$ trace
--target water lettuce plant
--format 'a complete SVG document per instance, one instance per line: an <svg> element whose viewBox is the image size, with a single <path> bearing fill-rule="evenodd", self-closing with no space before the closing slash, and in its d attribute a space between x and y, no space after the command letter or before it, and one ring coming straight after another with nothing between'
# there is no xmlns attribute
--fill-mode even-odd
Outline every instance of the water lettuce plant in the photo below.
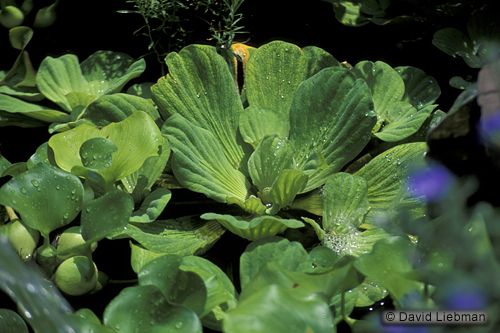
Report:
<svg viewBox="0 0 500 333"><path fill-rule="evenodd" d="M168 56L166 60L170 73L152 87L153 99L165 121L161 132L168 137L173 151L172 168L174 175L183 186L222 203L235 204L242 208L247 216L234 216L208 213L201 216L209 221L215 219L231 231L251 240L274 235L286 228L296 228L304 226L299 220L281 218L277 213L290 207L296 196L318 188L360 154L372 138L372 133L380 139L395 145L415 134L429 117L436 106L432 104L440 94L438 83L418 69L411 67L392 68L383 62L361 62L352 68L342 65L328 53L316 47L299 48L293 44L277 41L264 45L257 49L236 45L235 49L244 55L244 85L240 94L227 61L210 46L193 45ZM384 163L392 164L389 159L379 159L376 168L387 169ZM423 154L423 146L410 145L405 149L414 148ZM398 158L398 166L403 162Z"/></svg>

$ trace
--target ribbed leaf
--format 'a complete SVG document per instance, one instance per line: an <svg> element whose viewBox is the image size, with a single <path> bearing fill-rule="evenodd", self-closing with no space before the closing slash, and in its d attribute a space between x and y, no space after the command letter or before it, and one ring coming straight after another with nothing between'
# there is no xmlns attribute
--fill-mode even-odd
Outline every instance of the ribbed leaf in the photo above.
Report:
<svg viewBox="0 0 500 333"><path fill-rule="evenodd" d="M287 138L289 135L289 127L290 129L289 121L286 117L277 111L264 107L260 107L253 105L244 110L239 119L239 129L245 142L250 143L255 149L260 141L265 135L272 134L276 134L282 138Z"/></svg>
<svg viewBox="0 0 500 333"><path fill-rule="evenodd" d="M250 184L244 175L233 167L223 153L222 147L219 142L211 132L200 127L194 125L179 114L175 114L166 121L161 131L168 136L173 151L172 162L172 167L177 180L185 187L193 191L202 193L215 200L225 203L228 196L237 198L243 201L247 200Z"/></svg>
<svg viewBox="0 0 500 333"><path fill-rule="evenodd" d="M276 134L265 136L254 152L250 157L248 163L248 168L253 184L260 190L271 186L283 170L292 168L293 164L293 157L294 149L289 140L280 137Z"/></svg>
<svg viewBox="0 0 500 333"><path fill-rule="evenodd" d="M266 237L273 236L289 228L299 228L304 226L304 224L298 220L288 219L283 219L272 216L263 216L254 218L250 220L245 220L240 217L236 217L231 215L224 215L212 213L206 213L201 216L202 219L219 221L222 225L235 234L252 241Z"/></svg>
<svg viewBox="0 0 500 333"><path fill-rule="evenodd" d="M243 109L237 89L226 62L216 51L215 47L200 45L191 45L184 48L178 53L172 52L167 56L166 61L170 73L161 79L151 88L154 100L163 118L166 119L177 112L194 125L210 131L218 142L226 158L235 169L246 172L246 156L242 147L243 142L237 131L239 117Z"/></svg>
<svg viewBox="0 0 500 333"><path fill-rule="evenodd" d="M80 67L77 56L71 54L67 54L57 58L47 57L41 62L36 79L37 86L44 96L54 102L66 111L71 111L71 107L65 96L74 91L78 91L83 92L87 82L83 76Z"/></svg>
<svg viewBox="0 0 500 333"><path fill-rule="evenodd" d="M348 69L334 67L325 69L299 86L290 110L290 141L294 144L296 151L294 155L297 167L304 170L311 153L316 149L320 151L329 167L327 170L310 175L305 192L324 184L329 175L339 171L342 167L360 153L370 139L372 129L376 122L373 105L367 84L362 79L356 79Z"/></svg>
<svg viewBox="0 0 500 333"><path fill-rule="evenodd" d="M299 84L303 81L311 77L324 68L340 65L338 61L325 51L319 48L311 46L301 49L295 45L281 41L274 41L260 47L252 52L247 64L245 76L245 88L247 99L250 105L255 105L270 108L288 117L288 115L293 96Z"/></svg>
<svg viewBox="0 0 500 333"><path fill-rule="evenodd" d="M340 224L357 228L364 215L369 209L369 203L367 197L368 186L366 182L363 178L345 173L337 173L329 178L324 187L323 210L323 228L326 232L330 231L332 226L336 224Z"/></svg>

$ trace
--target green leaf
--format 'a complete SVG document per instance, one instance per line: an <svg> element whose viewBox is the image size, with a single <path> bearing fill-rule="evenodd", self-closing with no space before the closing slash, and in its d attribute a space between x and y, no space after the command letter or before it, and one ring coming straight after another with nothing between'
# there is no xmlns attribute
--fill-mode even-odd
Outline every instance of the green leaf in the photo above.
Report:
<svg viewBox="0 0 500 333"><path fill-rule="evenodd" d="M61 107L64 111L71 111L71 106L67 100L66 95L72 92L77 91L83 92L87 82L83 76L76 56L71 54L67 54L58 58L46 57L41 63L36 78L36 82L37 86L43 95Z"/></svg>
<svg viewBox="0 0 500 333"><path fill-rule="evenodd" d="M134 272L137 273L141 270L144 265L153 260L161 256L165 256L165 253L159 253L148 250L143 247L144 246L134 244L131 240L129 244L131 248L131 265Z"/></svg>
<svg viewBox="0 0 500 333"><path fill-rule="evenodd" d="M357 228L370 207L367 196L368 184L363 178L345 173L337 173L329 178L324 187L323 208L323 227L326 232L330 232L333 225L340 224L352 227Z"/></svg>
<svg viewBox="0 0 500 333"><path fill-rule="evenodd" d="M385 116L389 123L383 127L382 131L374 134L376 136L380 139L387 142L395 142L404 139L417 132L418 130L436 107L438 105L430 105L422 109L417 112L417 109L407 102L396 102L388 106L388 110Z"/></svg>
<svg viewBox="0 0 500 333"><path fill-rule="evenodd" d="M356 26L356 27L365 25L371 22L365 17L365 16L361 14L361 10L362 4L359 0L357 1L328 0L325 0L333 5L334 10L336 19L341 23L347 26Z"/></svg>
<svg viewBox="0 0 500 333"><path fill-rule="evenodd" d="M480 58L476 56L473 42L463 33L459 30L455 28L445 28L437 31L434 35L432 40L432 44L444 52L454 57L461 56L468 66L474 68L480 68L484 65Z"/></svg>
<svg viewBox="0 0 500 333"><path fill-rule="evenodd" d="M303 272L308 271L311 267L311 262L308 263L308 254L300 243L296 242L291 242L285 238L277 237L267 237L253 242L249 244L240 258L240 276L241 288L243 289L258 272L261 268L268 260L272 260L280 266L290 271L299 272Z"/></svg>
<svg viewBox="0 0 500 333"><path fill-rule="evenodd" d="M194 273L202 279L206 293L206 300L202 313L200 313L200 318L203 318L212 312L214 308L222 306L226 310L236 307L237 302L236 297L236 291L231 281L223 271L217 266L208 260L197 256L187 256L182 259L181 270L187 273Z"/></svg>
<svg viewBox="0 0 500 333"><path fill-rule="evenodd" d="M405 92L405 84L402 78L394 69L384 62L378 61L374 63L370 61L362 61L355 65L355 66L351 71L357 78L361 78L365 80L371 93L376 114L378 119L376 123L380 126L384 120L385 115L388 111L388 106L395 102L401 101Z"/></svg>
<svg viewBox="0 0 500 333"><path fill-rule="evenodd" d="M346 284L346 279L352 278L351 274L356 272L353 265L353 258L345 257L336 261L332 268L320 273L293 272L282 267L273 261L267 261L263 264L258 272L249 282L243 290L240 296L240 304L252 295L263 289L268 285L276 284L286 288L298 298L303 300L315 298L324 300L328 300L340 291L351 282ZM358 283L354 283L354 287Z"/></svg>
<svg viewBox="0 0 500 333"><path fill-rule="evenodd" d="M255 149L258 145L261 139L270 134L276 134L281 138L285 138L289 136L289 131L290 127L288 119L279 112L269 108L252 105L245 109L239 119L239 129L242 135L244 141L252 145Z"/></svg>
<svg viewBox="0 0 500 333"><path fill-rule="evenodd" d="M254 218L250 220L241 219L241 217L237 217L230 215L226 215L211 213L206 213L200 216L202 219L211 220L217 220L226 228L237 235L252 241L266 237L275 235L289 228L299 228L305 226L302 222L292 219L283 219L272 216L262 216Z"/></svg>
<svg viewBox="0 0 500 333"><path fill-rule="evenodd" d="M362 232L351 226L346 226L338 224L333 226L332 224L331 231L325 234L323 240L323 245L331 249L337 256L342 257L347 255L357 257L363 254L368 253L372 250L373 246L378 240L389 237L389 234L382 229L371 226L373 228Z"/></svg>
<svg viewBox="0 0 500 333"><path fill-rule="evenodd" d="M227 197L227 202L226 202L228 205L233 204L235 204L239 206L247 212L251 214L262 215L266 214L266 210L267 208L263 203L261 199L256 197L252 195L250 198L243 202L239 199L230 197Z"/></svg>
<svg viewBox="0 0 500 333"><path fill-rule="evenodd" d="M133 201L129 195L119 190L114 190L86 204L82 211L81 220L81 232L84 239L88 242L94 242L102 239L111 234L123 230L127 224L134 207Z"/></svg>
<svg viewBox="0 0 500 333"><path fill-rule="evenodd" d="M244 174L233 168L231 164L224 155L221 146L212 133L200 127L194 125L180 115L176 114L168 119L162 128L162 132L168 136L173 151L172 162L172 168L177 179L183 186L193 191L203 193L208 197L220 202L226 203L226 197L234 197L243 201L247 199L250 185Z"/></svg>
<svg viewBox="0 0 500 333"><path fill-rule="evenodd" d="M179 269L182 259L179 255L164 255L149 262L142 267L138 274L139 283L141 286L150 285L156 286L164 295L170 304L187 308L193 310L199 316L203 313L205 304L207 300L207 291L204 283L200 276L194 273L189 272L185 272Z"/></svg>
<svg viewBox="0 0 500 333"><path fill-rule="evenodd" d="M358 307L364 307L373 305L374 303L383 299L388 295L388 291L381 285L373 281L368 278L364 278L366 279L358 286L354 290L358 291L357 298L354 304Z"/></svg>
<svg viewBox="0 0 500 333"><path fill-rule="evenodd" d="M191 45L184 48L178 53L172 52L167 56L166 61L170 73L161 79L152 87L153 99L158 107L160 113L165 120L177 112L194 125L205 129L212 133L220 146L224 155L232 167L246 173L246 159L248 158L242 148L243 142L237 130L240 114L244 111L233 79L224 58L217 54L215 47L202 45Z"/></svg>
<svg viewBox="0 0 500 333"><path fill-rule="evenodd" d="M361 256L355 260L354 265L357 270L377 283L384 285L389 292L395 303L397 309L401 309L404 305L404 297L414 293L418 295L423 295L424 289L424 283L418 282L405 277L413 272L411 257L415 249L407 239L397 236L392 236L379 241L374 245L372 253L368 253Z"/></svg>
<svg viewBox="0 0 500 333"><path fill-rule="evenodd" d="M146 285L126 288L116 297L109 303L104 311L103 319L105 325L125 333L153 333L168 332L190 333L203 332L201 323L195 312L186 308L172 305L168 302L162 292L155 285Z"/></svg>
<svg viewBox="0 0 500 333"><path fill-rule="evenodd" d="M0 311L0 331L4 332L17 333L29 333L28 327L22 318L15 312L11 310L2 308Z"/></svg>
<svg viewBox="0 0 500 333"><path fill-rule="evenodd" d="M82 145L85 141L94 138L106 138L113 142L118 148L117 152L113 154L113 163L109 168L97 171L110 185L137 170L143 165L145 160L150 156L157 156L163 141L161 134L158 128L151 118L145 112L137 111L123 121L118 123L112 123L102 129L86 125L81 125L69 132L60 133L51 137L49 141L49 145L53 150L56 163L64 170L70 171L74 167L83 167L79 152Z"/></svg>
<svg viewBox="0 0 500 333"><path fill-rule="evenodd" d="M310 332L332 333L336 332L331 312L326 302L318 298L304 299L299 299L285 287L278 285L268 285L239 303L237 308L228 312L224 319L223 326L223 331L229 333L279 332L299 333Z"/></svg>
<svg viewBox="0 0 500 333"><path fill-rule="evenodd" d="M271 187L281 172L285 169L289 169L293 167L293 157L294 149L289 140L281 138L276 134L272 134L264 137L254 152L250 157L248 161L248 170L253 183L260 191L267 187Z"/></svg>
<svg viewBox="0 0 500 333"><path fill-rule="evenodd" d="M147 249L154 252L161 253L177 254L182 256L203 254L220 238L225 231L217 221L205 221L201 219L189 216L185 216L177 219L163 220L157 220L151 223L131 223L127 224L127 228L122 234L126 235L134 239Z"/></svg>
<svg viewBox="0 0 500 333"><path fill-rule="evenodd" d="M82 74L88 82L106 83L105 87L101 88L97 95L106 95L120 92L127 82L141 74L145 70L146 66L145 60L141 59L134 62L133 58L124 53L100 50L94 53L81 63Z"/></svg>
<svg viewBox="0 0 500 333"><path fill-rule="evenodd" d="M106 169L110 167L112 163L112 154L116 152L119 149L117 147L112 141L105 138L91 138L83 143L80 148L79 152L82 163L84 167L89 169L96 170Z"/></svg>
<svg viewBox="0 0 500 333"><path fill-rule="evenodd" d="M105 126L112 122L118 122L122 121L137 111L144 111L153 119L158 126L160 128L163 123L155 107L146 99L136 96L118 93L119 94L108 95L102 96L88 106L84 115L85 119L89 121L96 126Z"/></svg>
<svg viewBox="0 0 500 333"><path fill-rule="evenodd" d="M172 194L170 190L162 188L158 188L147 196L143 202L138 210L134 212L130 218L129 222L147 223L152 222L158 218L165 208L170 199Z"/></svg>
<svg viewBox="0 0 500 333"><path fill-rule="evenodd" d="M83 186L78 177L70 173L44 163L39 163L34 167L12 179L0 188L0 204L12 207L20 214L23 221L26 225L34 229L39 230L44 237L48 237L51 231L68 224L79 214L83 199Z"/></svg>
<svg viewBox="0 0 500 333"><path fill-rule="evenodd" d="M290 111L290 140L296 148L295 157L296 164L299 169L304 169L311 153L316 149L322 154L329 168L320 172L310 175L308 183L303 192L309 191L323 184L329 176L339 170L361 152L370 139L372 129L376 122L370 92L366 83L360 79L356 79L348 69L340 68L328 68L302 83L297 90Z"/></svg>
<svg viewBox="0 0 500 333"><path fill-rule="evenodd" d="M1 110L14 114L24 115L32 118L46 122L58 122L62 123L66 122L71 121L70 115L60 111L54 110L50 108L31 103L25 102L19 99L9 96L0 93L0 105Z"/></svg>
<svg viewBox="0 0 500 333"><path fill-rule="evenodd" d="M311 46L301 49L295 45L281 41L274 41L260 47L252 52L247 64L245 76L245 89L247 98L249 105L255 105L272 109L288 117L289 111L293 97L298 86L301 82L311 77L323 69L332 66L338 66L339 62L328 53L320 48Z"/></svg>
<svg viewBox="0 0 500 333"><path fill-rule="evenodd" d="M364 223L369 225L373 223L374 215L381 214L395 218L405 211L411 211L414 219L421 217L425 214L425 203L420 200L413 198L412 194L406 191L406 182L410 165L416 165L423 162L424 154L426 150L426 144L421 142L400 145L390 149L374 158L365 166L355 173L355 175L364 178L368 184L368 199L371 208L366 217Z"/></svg>
<svg viewBox="0 0 500 333"><path fill-rule="evenodd" d="M11 113L3 111L0 111L0 127L9 126L15 126L23 128L41 127L46 126L46 122L41 121L21 114L15 113Z"/></svg>
<svg viewBox="0 0 500 333"><path fill-rule="evenodd" d="M440 87L435 79L431 76L426 75L425 72L417 68L410 66L402 66L394 68L399 75L400 75L404 82L405 86L405 93L401 101L409 103L419 111L435 102L441 93Z"/></svg>
<svg viewBox="0 0 500 333"><path fill-rule="evenodd" d="M286 169L281 172L269 191L269 200L273 205L267 210L269 214L277 213L279 209L285 208L289 207L297 194L302 192L306 186L309 177L302 171L294 169Z"/></svg>

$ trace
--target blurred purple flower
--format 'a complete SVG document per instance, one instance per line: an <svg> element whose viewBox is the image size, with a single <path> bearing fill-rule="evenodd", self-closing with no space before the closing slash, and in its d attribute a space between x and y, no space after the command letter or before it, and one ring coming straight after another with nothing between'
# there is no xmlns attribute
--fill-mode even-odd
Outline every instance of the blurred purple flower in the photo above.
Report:
<svg viewBox="0 0 500 333"><path fill-rule="evenodd" d="M410 174L409 184L410 190L415 196L425 196L428 201L433 201L441 199L447 192L452 182L452 174L447 168L440 164L434 164L427 168L415 171Z"/></svg>
<svg viewBox="0 0 500 333"><path fill-rule="evenodd" d="M487 295L484 290L481 289L476 286L472 286L470 284L466 285L457 285L447 291L446 300L445 299L446 308L452 310L484 310L487 306L488 301L487 299Z"/></svg>
<svg viewBox="0 0 500 333"><path fill-rule="evenodd" d="M489 115L483 115L480 120L480 132L484 135L489 136L500 133L500 110L497 110L499 111Z"/></svg>

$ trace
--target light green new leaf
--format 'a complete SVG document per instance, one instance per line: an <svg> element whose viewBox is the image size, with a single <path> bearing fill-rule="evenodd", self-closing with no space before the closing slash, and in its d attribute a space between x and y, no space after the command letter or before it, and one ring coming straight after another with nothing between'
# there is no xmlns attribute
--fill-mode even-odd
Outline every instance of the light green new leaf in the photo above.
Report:
<svg viewBox="0 0 500 333"><path fill-rule="evenodd" d="M153 119L158 126L160 128L163 123L154 105L147 100L141 97L119 93L117 94L101 96L96 101L89 105L82 117L96 126L105 126L112 122L120 122L137 111L144 111Z"/></svg>
<svg viewBox="0 0 500 333"><path fill-rule="evenodd" d="M338 66L339 62L328 53L320 48L311 46L301 49L296 45L280 41L274 41L260 47L252 52L247 64L245 76L245 89L246 95L249 105L255 105L272 109L288 117L290 107L293 97L298 86L301 82L311 77L323 69L332 66Z"/></svg>
<svg viewBox="0 0 500 333"><path fill-rule="evenodd" d="M252 105L245 109L239 119L239 129L242 135L244 141L252 145L255 149L258 145L260 141L265 135L276 134L281 138L287 138L289 135L289 128L290 130L289 120L282 114L272 109Z"/></svg>
<svg viewBox="0 0 500 333"><path fill-rule="evenodd" d="M162 133L168 135L173 153L172 160L172 169L177 179L184 187L196 192L200 192L217 201L225 203L227 197L234 197L244 201L247 199L250 185L244 174L232 167L232 166L224 154L220 144L212 133L205 129L194 125L179 114L175 114L168 119L162 128Z"/></svg>
<svg viewBox="0 0 500 333"><path fill-rule="evenodd" d="M415 249L412 245L409 240L398 236L392 236L379 241L374 245L372 253L365 254L356 259L354 263L355 268L363 274L386 287L395 303L397 309L401 309L404 305L402 302L405 295L415 293L418 295L423 295L424 289L424 283L406 278L414 272L411 258Z"/></svg>
<svg viewBox="0 0 500 333"><path fill-rule="evenodd" d="M147 249L156 253L177 254L181 256L194 255L200 255L204 253L221 237L225 230L218 221L206 221L190 216L185 216L177 219L163 220L159 220L149 223L129 223L126 227L127 229L121 233L134 239Z"/></svg>
<svg viewBox="0 0 500 333"><path fill-rule="evenodd" d="M147 158L141 168L129 175L121 179L127 191L132 194L135 202L141 202L145 195L149 194L151 187L155 184L156 180L160 177L166 166L170 155L170 144L166 136L163 136L163 144L161 147L161 156L152 156ZM143 185L138 186L139 182Z"/></svg>
<svg viewBox="0 0 500 333"><path fill-rule="evenodd" d="M379 132L374 134L376 136L380 139L387 142L394 142L402 140L417 132L427 118L436 107L438 105L430 105L422 109L417 112L417 109L407 102L396 102L388 106L388 110L385 116L389 123Z"/></svg>
<svg viewBox="0 0 500 333"><path fill-rule="evenodd" d="M194 125L210 131L222 148L222 152L233 168L245 172L247 157L242 147L243 142L238 132L239 115L244 110L232 76L223 57L217 54L215 47L202 45L191 45L184 48L178 53L172 52L167 56L166 61L169 70L169 74L161 79L151 88L154 100L163 118L166 119L177 112Z"/></svg>
<svg viewBox="0 0 500 333"><path fill-rule="evenodd" d="M252 241L266 237L273 236L289 228L299 228L305 226L302 222L292 219L283 219L272 216L262 216L247 220L237 216L217 214L215 213L206 213L201 216L201 218L207 220L217 220L226 228L237 235Z"/></svg>
<svg viewBox="0 0 500 333"><path fill-rule="evenodd" d="M405 92L405 85L403 80L399 74L390 66L384 62L378 61L374 63L370 61L362 61L355 65L355 66L351 71L357 78L361 78L365 80L368 86L372 96L374 108L378 118L377 123L379 127L384 120L384 117L388 110L389 105L395 102L401 101ZM374 130L378 130L377 126Z"/></svg>
<svg viewBox="0 0 500 333"><path fill-rule="evenodd" d="M195 312L187 308L173 305L169 303L161 291L155 285L145 285L126 288L108 304L104 312L103 319L105 325L111 327L124 333L155 333L168 332L191 333L201 333L203 330L200 320Z"/></svg>
<svg viewBox="0 0 500 333"><path fill-rule="evenodd" d="M94 242L102 239L109 235L123 230L127 224L134 207L133 201L128 194L117 189L87 203L82 211L81 220L81 233L84 239L89 242Z"/></svg>
<svg viewBox="0 0 500 333"><path fill-rule="evenodd" d="M468 66L474 68L480 68L484 65L480 58L476 54L473 42L463 33L459 30L455 28L446 28L438 30L433 36L432 44L444 52L454 57L461 56Z"/></svg>
<svg viewBox="0 0 500 333"><path fill-rule="evenodd" d="M40 163L27 171L12 179L0 188L0 204L12 207L20 214L23 221L26 225L34 229L39 230L44 237L48 237L51 231L68 224L79 214L82 202L84 189L82 184L77 176L45 163Z"/></svg>
<svg viewBox="0 0 500 333"><path fill-rule="evenodd" d="M253 242L249 244L240 258L240 274L241 288L243 289L258 272L261 268L268 260L272 260L282 267L290 271L299 272L303 272L308 271L311 267L311 262L308 262L308 256L307 252L299 242L291 242L285 238L277 237L268 237Z"/></svg>
<svg viewBox="0 0 500 333"><path fill-rule="evenodd" d="M412 211L413 218L417 218L425 213L425 202L413 198L411 194L406 191L406 181L408 176L409 166L424 163L424 154L426 150L426 143L420 142L400 145L390 149L374 158L365 166L355 173L355 175L364 178L368 184L368 199L371 209L365 217L364 224L368 225L373 224L374 213L395 217L402 211L398 208L404 205L405 210Z"/></svg>
<svg viewBox="0 0 500 333"><path fill-rule="evenodd" d="M329 178L324 187L323 210L323 228L326 232L330 232L333 225L340 224L357 228L363 217L370 208L367 196L368 185L363 178L345 173L337 173Z"/></svg>
<svg viewBox="0 0 500 333"><path fill-rule="evenodd" d="M84 124L77 127L70 131L65 132L52 136L49 141L49 145L53 150L56 163L64 170L70 171L74 167L83 167L79 152L82 144L89 139L96 138L106 138L113 142L118 148L117 152L112 155L113 161L111 166L98 172L106 181L108 184L112 184L137 170L143 165L145 160L150 156L158 156L163 143L163 138L158 128L151 118L145 113L141 111L137 111L121 122L117 123L112 123L102 128L98 128Z"/></svg>
<svg viewBox="0 0 500 333"><path fill-rule="evenodd" d="M223 331L229 333L281 332L296 333L310 332L327 333L334 333L336 332L331 311L327 303L319 298L302 299L296 297L288 288L275 284L271 284L261 289L244 300L239 302L238 307L228 312L223 321Z"/></svg>
<svg viewBox="0 0 500 333"><path fill-rule="evenodd" d="M271 187L281 172L285 169L289 169L293 167L293 158L294 148L289 140L280 137L276 134L272 134L264 137L254 152L250 157L248 161L248 170L253 183L260 191L267 187Z"/></svg>
<svg viewBox="0 0 500 333"><path fill-rule="evenodd" d="M143 202L138 210L134 212L130 218L129 222L145 223L149 223L154 221L162 213L165 208L171 197L171 191L167 189L162 188L158 188L147 196Z"/></svg>
<svg viewBox="0 0 500 333"><path fill-rule="evenodd" d="M36 84L42 94L66 111L71 111L71 107L65 95L75 91L84 92L87 82L83 76L80 67L77 56L71 54L67 54L58 58L46 57L41 63L36 78Z"/></svg>
<svg viewBox="0 0 500 333"><path fill-rule="evenodd" d="M437 81L431 76L426 75L425 72L417 68L410 66L402 66L394 68L399 75L400 75L404 82L405 86L405 93L401 101L409 103L419 111L435 102L440 95L441 91Z"/></svg>
<svg viewBox="0 0 500 333"><path fill-rule="evenodd" d="M66 113L59 111L46 107L31 103L25 102L21 100L4 94L0 94L0 109L7 112L15 114L21 114L29 117L47 122L58 122L62 123L66 122L71 121L71 117Z"/></svg>
<svg viewBox="0 0 500 333"><path fill-rule="evenodd" d="M163 253L159 253L155 252L145 249L142 245L138 244L137 246L134 242L130 241L129 243L131 250L131 266L134 272L137 273L141 270L144 265L153 260L161 256L166 255Z"/></svg>
<svg viewBox="0 0 500 333"><path fill-rule="evenodd" d="M297 194L302 192L306 186L309 177L302 171L294 169L287 169L282 171L270 189L268 198L272 205L267 211L268 214L273 214L277 213L279 209L289 207Z"/></svg>
<svg viewBox="0 0 500 333"><path fill-rule="evenodd" d="M304 169L312 151L319 150L329 167L327 170L310 175L305 192L324 184L328 176L338 171L361 152L370 139L372 129L376 121L369 89L366 83L360 79L356 79L348 69L334 67L325 69L313 77L303 82L297 90L290 111L290 140L294 145L296 149L294 157L299 169Z"/></svg>

